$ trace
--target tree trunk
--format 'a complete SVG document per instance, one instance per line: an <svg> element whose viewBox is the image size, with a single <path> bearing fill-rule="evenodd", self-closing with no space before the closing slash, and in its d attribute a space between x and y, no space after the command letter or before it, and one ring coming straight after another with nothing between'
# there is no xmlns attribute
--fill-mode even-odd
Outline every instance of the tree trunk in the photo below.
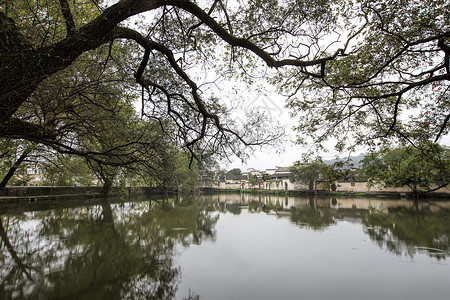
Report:
<svg viewBox="0 0 450 300"><path fill-rule="evenodd" d="M31 151L32 150L31 147L27 147L18 159L11 168L10 168L8 172L4 177L1 183L0 184L0 190L3 190L6 186L9 181L13 176L15 172L20 165L23 161L28 155Z"/></svg>
<svg viewBox="0 0 450 300"><path fill-rule="evenodd" d="M104 182L102 189L102 195L104 196L108 196L109 192L110 192L112 185L112 180L108 179L105 179Z"/></svg>
<svg viewBox="0 0 450 300"><path fill-rule="evenodd" d="M309 190L311 193L314 189L314 184L312 180L310 180L309 183Z"/></svg>

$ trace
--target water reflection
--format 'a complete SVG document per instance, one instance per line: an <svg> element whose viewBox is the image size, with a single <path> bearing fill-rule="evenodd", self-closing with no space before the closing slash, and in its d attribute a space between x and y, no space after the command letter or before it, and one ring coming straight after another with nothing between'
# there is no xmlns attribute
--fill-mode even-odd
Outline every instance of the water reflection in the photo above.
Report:
<svg viewBox="0 0 450 300"><path fill-rule="evenodd" d="M363 217L364 231L369 235L372 240L376 241L379 246L397 255L408 255L412 257L417 253L424 252L433 257L440 259L444 259L450 255L449 241L450 233L450 227L449 210L432 211L428 209L407 208L403 207L401 208L391 208L388 213L384 212L372 211Z"/></svg>
<svg viewBox="0 0 450 300"><path fill-rule="evenodd" d="M295 207L291 207L290 213L291 211L290 217L291 221L297 224L298 226L310 228L317 230L330 226L335 224L335 219L330 208L326 207L324 208L319 208L317 199L310 198L309 206L301 207L302 208Z"/></svg>
<svg viewBox="0 0 450 300"><path fill-rule="evenodd" d="M121 202L112 204L105 200L96 205L36 211L19 211L14 207L14 213L8 213L6 208L0 218L0 299L51 299L72 298L95 299L173 299L183 275L175 262L179 244L185 247L215 242L217 237L216 226L220 216L230 216L244 218L251 216L270 218L289 222L296 231L321 232L338 226L343 222L355 223L362 227L362 233L380 248L396 255L406 255L413 257L421 253L441 261L446 260L450 253L449 241L450 235L449 202L412 202L394 199L364 198L330 198L227 194L203 196L199 199L171 199L163 201ZM255 231L261 239L265 239L264 232ZM196 298L195 294L190 293L182 298ZM233 244L233 248L241 247Z"/></svg>
<svg viewBox="0 0 450 300"><path fill-rule="evenodd" d="M168 299L173 298L179 279L179 269L173 266L174 246L178 243L188 244L199 243L205 239L214 238L214 227L218 217L201 208L197 202L185 203L176 206L173 201L160 203L152 202L132 203L111 206L106 200L99 206L26 213L19 215L5 215L0 218L1 258L0 290L2 299L56 299L69 298L94 299Z"/></svg>
<svg viewBox="0 0 450 300"><path fill-rule="evenodd" d="M450 201L408 201L399 199L377 198L340 198L311 196L307 197L296 197L261 195L245 195L215 195L216 201L227 210L237 215L242 209L248 207L249 212L274 214L278 217L287 217L299 227L317 230L323 230L330 226L336 225L337 220L352 219L362 222L364 232L381 247L397 255L407 255L412 257L417 253L425 253L430 256L439 259L444 259L450 255Z"/></svg>

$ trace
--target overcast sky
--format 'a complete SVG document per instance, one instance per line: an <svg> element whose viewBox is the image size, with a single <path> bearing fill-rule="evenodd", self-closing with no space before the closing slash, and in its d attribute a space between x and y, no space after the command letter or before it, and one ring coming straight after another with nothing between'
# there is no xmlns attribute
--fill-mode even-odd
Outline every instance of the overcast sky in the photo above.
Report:
<svg viewBox="0 0 450 300"><path fill-rule="evenodd" d="M257 148L253 154L246 162L242 163L240 159L232 158L230 162L224 160L221 164L221 168L228 170L235 168L239 168L245 172L249 168L253 168L259 170L263 170L277 167L286 167L290 166L295 162L302 159L301 155L309 150L303 146L297 145L292 142L295 138L295 133L292 128L296 125L296 121L290 117L288 110L284 106L284 97L273 94L267 94L263 92L254 96L247 96L244 102L243 107L239 109L241 114L245 111L251 109L257 109L263 111L268 115L276 120L286 127L286 136L285 140L280 142L276 147L266 147L262 149ZM333 159L338 152L333 151L333 146L330 144L330 152L323 154L323 159ZM237 113L237 118L243 117ZM360 154L355 152L355 155Z"/></svg>
<svg viewBox="0 0 450 300"><path fill-rule="evenodd" d="M297 145L293 142L296 134L292 128L296 125L296 121L290 117L289 112L284 106L284 97L274 94L267 94L262 92L253 96L246 96L243 106L240 110L241 113L246 110L254 108L265 111L270 116L282 124L286 126L287 134L286 140L279 143L277 147L272 148L256 149L253 154L246 162L242 163L240 159L235 158L231 158L231 162L227 161L222 161L220 167L227 170L238 168L244 172L251 168L258 170L264 170L279 167L288 167L293 165L297 161L302 159L302 154L307 152L309 148ZM334 159L339 153L333 149L333 145L330 141L327 153L321 153L323 160ZM442 137L440 144L450 146L450 135ZM366 152L363 146L350 155L355 156ZM349 154L347 153L338 155L342 157ZM242 117L238 115L237 118Z"/></svg>

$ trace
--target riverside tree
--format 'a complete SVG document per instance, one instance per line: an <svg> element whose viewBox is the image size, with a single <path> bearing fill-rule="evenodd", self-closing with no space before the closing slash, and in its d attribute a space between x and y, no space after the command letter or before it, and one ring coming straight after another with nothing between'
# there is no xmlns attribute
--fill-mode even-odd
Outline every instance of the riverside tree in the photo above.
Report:
<svg viewBox="0 0 450 300"><path fill-rule="evenodd" d="M179 30L184 31L197 24L196 16L202 16L203 12L196 4L190 2L140 1L122 1L108 7L100 2L47 1L43 2L25 0L16 2L4 1L0 16L2 31L1 52L2 56L0 114L1 135L5 138L22 138L46 144L63 151L80 152L68 142L61 143L58 130L60 123L56 122L54 114L65 116L73 108L72 101L80 89L73 88L73 81L82 81L87 78L90 85L94 80L96 89L104 87L105 80L114 81L125 97L142 87L142 118L162 123L167 119L177 126L176 130L164 128L166 134L170 135L194 154L202 140L211 141L199 149L218 150L226 144L231 148L237 141L247 145L263 143L277 137L279 133L255 136L249 127L234 130L232 123L220 118L224 113L223 107L212 96L205 98L196 84L186 72L198 60L192 59L191 52L203 53L195 46L195 36L189 38L189 44L182 45L183 37L175 33ZM58 106L49 108L50 112L44 115L42 120L31 119L21 113L21 109L45 92L54 94L53 85L56 77L56 85L64 81L62 103L58 101ZM134 16L153 10L154 17L147 16L151 21L141 25L136 30L118 25ZM202 30L198 30L199 42L212 43ZM121 41L132 41L123 54L118 47L124 49ZM204 15L214 26L218 25L208 14ZM135 86L127 85L131 80L135 81ZM129 77L120 77L115 74L127 74ZM71 79L69 85L63 79ZM258 124L262 119L254 119ZM48 104L49 100L45 100L43 104ZM130 95L136 97L136 93Z"/></svg>
<svg viewBox="0 0 450 300"><path fill-rule="evenodd" d="M28 143L22 143L12 140L0 140L0 173L5 175L0 179L0 190L4 189L6 185L13 177L16 172L20 173L20 176L17 176L10 182L15 185L22 183L23 186L29 179L26 174L26 168L22 163L32 151L32 146Z"/></svg>
<svg viewBox="0 0 450 300"><path fill-rule="evenodd" d="M327 166L319 157L313 161L305 163L298 161L293 166L289 168L290 174L289 180L292 182L300 182L308 185L309 191L317 191L317 186L319 180L324 178L324 176Z"/></svg>
<svg viewBox="0 0 450 300"><path fill-rule="evenodd" d="M336 186L337 181L343 179L349 175L353 164L348 161L336 161L332 164L325 164L321 157L317 157L313 159L309 158L306 154L302 161L295 162L294 165L289 168L291 174L289 180L292 182L299 182L308 185L309 191L317 191L319 182L323 182L323 188L329 190L333 190Z"/></svg>
<svg viewBox="0 0 450 300"><path fill-rule="evenodd" d="M448 132L449 106L449 3L441 0L430 0L418 2L360 0L355 2L323 0L247 1L123 0L113 4L109 1L29 0L7 1L0 1L0 137L8 139L23 139L46 145L60 152L72 153L101 161L102 155L111 154L111 149L94 150L77 147L75 126L66 126L62 119L72 115L73 99L82 89L77 83L84 81L100 91L105 79L113 80L117 93L126 95L131 104L136 104L138 95L143 119L159 122L164 133L198 157L203 153L226 152L242 155L241 146L265 144L279 137L281 132L265 127L261 115L254 114L247 124L241 126L227 116L227 109L216 93L221 78L236 78L251 84L260 76L279 86L281 92L289 96L288 107L300 118L299 133L308 134L318 143L335 137L339 151L357 143L374 143L385 138L401 138L413 143L425 139L433 139L438 142ZM53 95L62 95L56 106L41 94ZM95 109L99 107L92 96L83 99ZM407 116L411 108L417 112L412 119ZM52 87L63 82L61 90ZM42 105L35 111L37 101Z"/></svg>
<svg viewBox="0 0 450 300"><path fill-rule="evenodd" d="M393 149L384 149L368 154L361 162L362 170L370 184L380 183L387 187L399 187L408 186L414 194L436 191L446 186L450 183L450 151L448 147L443 147L434 143L423 143L414 147L410 145Z"/></svg>
<svg viewBox="0 0 450 300"><path fill-rule="evenodd" d="M343 52L334 59L326 62L309 74L292 68L277 78L283 91L290 97L288 104L300 121L297 129L300 133L305 132L316 142L321 143L329 139L334 141L338 150L353 150L354 146L363 144L376 147L392 141L417 145L424 141L442 142L442 137L448 133L450 113L450 71L449 67L450 53L450 3L446 1L388 1L360 0L345 14L347 18L337 18L337 22L347 28L346 21L350 21L354 26L345 37L340 29L336 33L339 38L353 37ZM317 44L318 53L328 53L327 44ZM306 141L300 137L300 142Z"/></svg>

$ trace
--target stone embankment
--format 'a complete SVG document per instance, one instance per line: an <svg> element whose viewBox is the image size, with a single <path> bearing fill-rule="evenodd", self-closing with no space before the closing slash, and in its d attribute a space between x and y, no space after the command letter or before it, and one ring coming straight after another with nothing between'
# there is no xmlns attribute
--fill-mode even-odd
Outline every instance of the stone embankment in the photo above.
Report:
<svg viewBox="0 0 450 300"><path fill-rule="evenodd" d="M17 186L19 187L9 186L0 191L0 203L35 202L39 200L54 200L62 198L66 199L69 198L77 198L86 197L91 198L103 196L103 191L102 187L79 187L63 186L59 187L43 186ZM138 195L157 194L161 194L165 192L152 187L126 188L114 188L113 186L107 196L128 195Z"/></svg>

